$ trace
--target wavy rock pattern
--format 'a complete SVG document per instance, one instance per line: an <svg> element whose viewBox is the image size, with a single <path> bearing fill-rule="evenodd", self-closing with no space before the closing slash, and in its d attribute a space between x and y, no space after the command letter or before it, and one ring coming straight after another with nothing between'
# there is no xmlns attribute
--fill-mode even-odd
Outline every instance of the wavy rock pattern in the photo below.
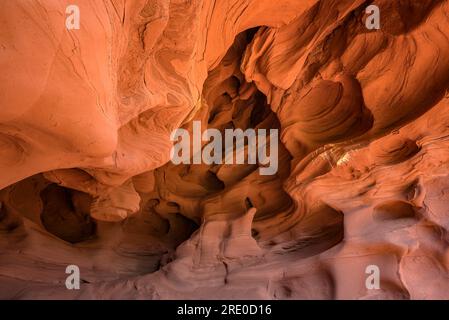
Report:
<svg viewBox="0 0 449 320"><path fill-rule="evenodd" d="M5 1L0 4L0 60L3 68L0 77L0 270L0 298L146 298L365 299L449 299L448 203L449 145L449 1L441 0L278 0L142 0L76 1L81 11L81 29L68 31L65 27L67 1ZM259 164L175 165L169 162L172 130L182 127L191 132L193 120L201 121L202 128L279 129L279 171L273 176L259 175ZM65 266L75 264L81 268L81 290L65 289ZM381 290L368 290L365 286L366 266L377 265L381 271ZM365 9L370 3L380 7L381 30L367 30Z"/></svg>

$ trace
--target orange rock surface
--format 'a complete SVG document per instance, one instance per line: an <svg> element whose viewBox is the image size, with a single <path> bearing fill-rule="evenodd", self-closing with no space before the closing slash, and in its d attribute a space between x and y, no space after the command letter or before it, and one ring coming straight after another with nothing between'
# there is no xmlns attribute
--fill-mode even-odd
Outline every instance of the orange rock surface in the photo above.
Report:
<svg viewBox="0 0 449 320"><path fill-rule="evenodd" d="M380 9L381 29L368 30L365 25L367 0L123 0L29 1L0 1L0 264L0 299L106 299L129 298L162 299L449 299L449 0L369 0ZM191 130L193 120L201 121L202 128L279 129L279 169L276 175L260 176L257 164L174 164L170 162L171 134L177 127ZM67 290L65 267L72 264L80 267L82 281L80 290ZM80 29L66 29L66 7L75 3L80 9ZM381 289L366 289L366 269L369 265L379 266Z"/></svg>

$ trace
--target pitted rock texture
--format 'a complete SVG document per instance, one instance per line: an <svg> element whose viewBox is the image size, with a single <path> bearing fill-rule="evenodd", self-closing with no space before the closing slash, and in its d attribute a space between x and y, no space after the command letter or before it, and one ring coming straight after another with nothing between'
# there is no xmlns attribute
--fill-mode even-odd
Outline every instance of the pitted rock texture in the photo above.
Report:
<svg viewBox="0 0 449 320"><path fill-rule="evenodd" d="M449 299L449 0L187 0L29 1L20 0L0 2L0 106L0 299L120 299ZM202 128L279 129L279 171L273 176L260 175L259 164L174 164L170 162L171 132L181 127L192 132L192 121L201 121ZM75 263L81 270L81 290L67 290L65 267ZM65 29L67 5L78 4L81 13L80 30ZM372 3L380 8L381 29L367 30L365 8ZM379 266L381 280L379 290L366 289L367 266Z"/></svg>

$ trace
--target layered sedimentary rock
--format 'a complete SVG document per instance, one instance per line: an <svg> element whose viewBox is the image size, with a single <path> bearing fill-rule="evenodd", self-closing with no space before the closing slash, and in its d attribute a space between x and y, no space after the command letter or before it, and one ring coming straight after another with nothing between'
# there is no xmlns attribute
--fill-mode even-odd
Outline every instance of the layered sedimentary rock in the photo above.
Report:
<svg viewBox="0 0 449 320"><path fill-rule="evenodd" d="M372 299L410 299L448 298L448 238L449 112L449 1L430 0L420 1L304 0L199 0L77 1L81 14L79 30L66 30L66 8L72 1L6 1L0 4L0 59L1 63L0 122L0 298L155 298ZM181 127L191 132L193 121L200 121L203 127L223 131L229 128L279 129L278 172L274 175L260 175L259 164L175 164L170 161L171 133ZM73 264L80 267L82 282L79 290L66 290L65 266ZM365 8L372 3L380 7L381 29L367 30ZM366 267L374 265L380 269L380 289L371 290L366 287Z"/></svg>

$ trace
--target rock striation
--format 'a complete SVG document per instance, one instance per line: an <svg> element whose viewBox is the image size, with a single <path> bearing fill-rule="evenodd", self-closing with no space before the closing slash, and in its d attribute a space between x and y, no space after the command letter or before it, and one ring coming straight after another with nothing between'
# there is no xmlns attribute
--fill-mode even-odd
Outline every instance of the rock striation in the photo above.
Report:
<svg viewBox="0 0 449 320"><path fill-rule="evenodd" d="M0 181L0 299L120 299L449 299L449 0L137 0L75 0L80 12L80 29L66 29L66 8L75 1L24 1L3 1L0 5ZM204 129L279 129L278 168L276 175L260 175L259 164L175 164L170 161L171 133L179 127L192 132L192 121L200 121ZM65 267L74 264L81 269L81 289L67 291ZM366 7L375 4L380 10L380 29L366 29ZM380 288L373 290L366 287L367 267L375 265L380 269ZM247 157L249 147L246 143L243 151Z"/></svg>

